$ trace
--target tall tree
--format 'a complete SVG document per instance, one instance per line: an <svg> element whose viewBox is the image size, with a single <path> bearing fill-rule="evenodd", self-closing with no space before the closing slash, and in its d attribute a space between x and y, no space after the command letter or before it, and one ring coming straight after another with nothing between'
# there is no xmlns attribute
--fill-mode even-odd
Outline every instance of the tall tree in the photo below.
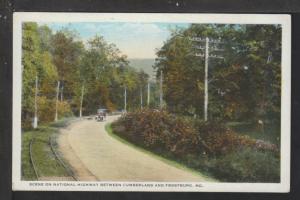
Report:
<svg viewBox="0 0 300 200"><path fill-rule="evenodd" d="M52 48L53 63L57 68L60 84L61 86L60 90L60 94L61 100L68 99L66 100L71 100L74 95L74 90L76 82L78 77L77 78L78 73L77 72L83 50L83 43L80 41L76 41L75 35L72 32L64 30L60 30L51 38Z"/></svg>
<svg viewBox="0 0 300 200"><path fill-rule="evenodd" d="M37 24L29 22L23 24L23 28L22 37L23 41L22 44L22 63L23 67L22 90L22 127L29 128L35 111L34 107L35 103L35 91L38 95L37 103L38 115L39 121L49 121L46 109L52 106L53 89L51 86L57 78L57 72L55 67L52 62L52 58L49 52L47 52L42 43L41 35L39 33L39 29ZM38 77L38 91L36 91L36 77Z"/></svg>
<svg viewBox="0 0 300 200"><path fill-rule="evenodd" d="M195 36L204 38L207 37L214 40L221 39L223 43L219 45L215 43L210 43L210 54L221 54L225 59L209 59L209 113L211 118L218 118L224 120L256 120L260 118L266 118L266 120L278 120L280 108L280 99L281 59L280 55L281 51L281 27L277 25L212 25L192 24L188 29L174 30L171 36L157 53L156 66L158 77L161 69L164 75L164 96L167 103L167 107L173 112L190 115L195 114L202 116L203 111L204 69L204 58L195 57L195 53L203 53L205 52L194 47L198 45L203 46L200 42L193 42L189 39ZM220 51L214 49L224 49Z"/></svg>

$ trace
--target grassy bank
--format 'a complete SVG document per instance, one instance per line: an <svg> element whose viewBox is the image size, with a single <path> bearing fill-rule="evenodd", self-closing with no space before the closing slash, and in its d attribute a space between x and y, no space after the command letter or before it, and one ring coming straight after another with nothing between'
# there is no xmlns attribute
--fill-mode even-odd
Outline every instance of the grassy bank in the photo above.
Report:
<svg viewBox="0 0 300 200"><path fill-rule="evenodd" d="M67 126L71 119L62 119L57 122L46 125L41 126L34 130L26 131L22 133L22 152L21 156L22 168L22 180L36 180L37 178L34 171L33 166L30 159L30 143L33 138L32 149L32 155L33 161L36 167L37 173L39 177L58 177L69 176L65 170L56 159L55 156L51 150L49 138L54 137L53 142L58 135L58 129L61 127ZM56 143L54 141L54 148L56 147Z"/></svg>

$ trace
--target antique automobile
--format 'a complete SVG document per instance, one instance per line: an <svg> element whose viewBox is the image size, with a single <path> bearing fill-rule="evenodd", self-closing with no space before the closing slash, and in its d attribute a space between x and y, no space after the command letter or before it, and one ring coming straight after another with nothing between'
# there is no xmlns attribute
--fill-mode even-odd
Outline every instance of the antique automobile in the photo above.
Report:
<svg viewBox="0 0 300 200"><path fill-rule="evenodd" d="M97 121L104 121L106 119L107 109L98 109L97 112L97 114L95 118Z"/></svg>

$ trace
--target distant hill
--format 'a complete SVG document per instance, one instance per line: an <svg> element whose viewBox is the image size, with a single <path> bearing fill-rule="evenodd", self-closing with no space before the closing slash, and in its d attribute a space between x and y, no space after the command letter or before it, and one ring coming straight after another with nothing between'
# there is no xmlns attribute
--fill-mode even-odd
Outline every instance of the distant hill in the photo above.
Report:
<svg viewBox="0 0 300 200"><path fill-rule="evenodd" d="M152 66L153 66L155 61L154 59L150 59L146 58L148 59L129 59L130 63L131 66L138 70L142 70L149 75L152 80L154 75L154 70Z"/></svg>

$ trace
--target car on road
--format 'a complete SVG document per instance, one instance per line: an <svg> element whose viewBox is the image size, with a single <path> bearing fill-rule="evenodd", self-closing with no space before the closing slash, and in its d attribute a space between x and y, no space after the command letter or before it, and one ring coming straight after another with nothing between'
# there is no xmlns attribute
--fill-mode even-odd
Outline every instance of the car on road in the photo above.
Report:
<svg viewBox="0 0 300 200"><path fill-rule="evenodd" d="M106 109L101 108L97 110L97 114L95 118L97 121L103 121L107 118L106 117L108 110Z"/></svg>

